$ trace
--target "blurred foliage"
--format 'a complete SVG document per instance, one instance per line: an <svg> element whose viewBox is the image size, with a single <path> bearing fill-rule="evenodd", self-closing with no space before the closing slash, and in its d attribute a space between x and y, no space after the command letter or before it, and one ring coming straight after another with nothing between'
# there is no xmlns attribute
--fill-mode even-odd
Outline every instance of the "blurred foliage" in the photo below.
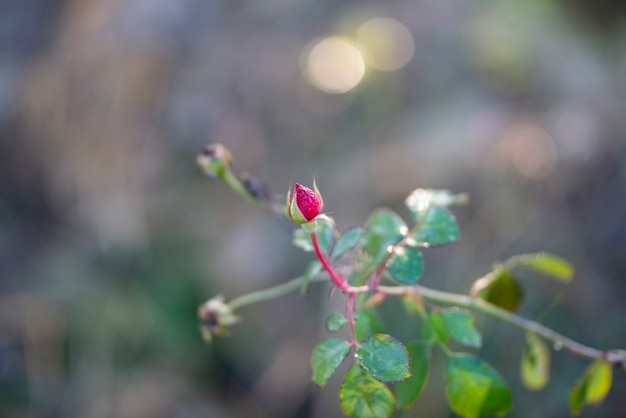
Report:
<svg viewBox="0 0 626 418"><path fill-rule="evenodd" d="M149 0L4 0L0 12L0 413L4 417L239 417L339 417L334 389L320 393L310 381L308 359L334 303L314 288L305 300L296 295L266 306L250 308L232 337L204 347L195 317L198 305L218 293L232 296L300 275L311 258L290 246L289 234L221 185L206 181L194 165L195 154L208 142L221 142L233 151L235 165L266 179L275 191L286 192L290 184L315 177L325 192L325 206L342 228L361 223L372 208L382 204L401 211L404 195L419 186L470 192L471 205L458 212L463 241L429 253L422 282L440 289L466 291L494 260L542 249L564 256L576 265L576 278L565 289L521 271L528 292L520 313L534 318L558 295L561 301L544 319L547 325L597 347L625 347L626 285L626 157L624 5L618 1L576 2L537 0L518 2L396 0L384 3L338 2ZM343 94L327 94L317 88L303 68L312 41L337 36L355 41L363 23L379 16L395 19L412 35L414 55L402 68L385 72L367 64L357 86ZM480 323L485 341L481 356L499 369L512 388L517 405L511 416L566 416L568 385L583 373L585 365L565 356L553 356L553 367L560 371L541 392L528 392L516 379L521 352L502 350L497 341L523 340L525 336L487 320ZM415 411L431 417L445 414L442 359L436 360ZM616 375L611 393L600 407L583 411L582 416L621 416L626 382ZM394 42L376 44L372 51L394 51ZM327 385L337 390L340 382L331 378ZM546 290L533 293L533 284Z"/></svg>

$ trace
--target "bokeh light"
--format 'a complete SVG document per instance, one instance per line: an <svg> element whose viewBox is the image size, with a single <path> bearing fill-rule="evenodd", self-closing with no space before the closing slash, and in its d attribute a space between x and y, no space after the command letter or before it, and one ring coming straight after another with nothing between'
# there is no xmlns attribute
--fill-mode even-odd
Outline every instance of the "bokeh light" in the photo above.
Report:
<svg viewBox="0 0 626 418"><path fill-rule="evenodd" d="M541 127L529 122L517 123L505 130L498 145L498 150L500 157L508 161L522 177L532 180L541 180L547 178L553 171L557 158L557 151L553 140L547 132Z"/></svg>
<svg viewBox="0 0 626 418"><path fill-rule="evenodd" d="M348 92L357 86L364 76L365 70L365 65L363 57L354 44L347 39L340 37L328 37L317 42L310 50L306 56L304 67L304 71L308 79L314 86L323 91L329 93L336 94Z"/></svg>
<svg viewBox="0 0 626 418"><path fill-rule="evenodd" d="M382 17L377 17L369 20L363 23L359 28L357 32L357 41L364 54L367 64L376 69L384 71L392 71L400 69L404 66L412 59L415 49L413 37L408 29L401 23L394 19Z"/></svg>

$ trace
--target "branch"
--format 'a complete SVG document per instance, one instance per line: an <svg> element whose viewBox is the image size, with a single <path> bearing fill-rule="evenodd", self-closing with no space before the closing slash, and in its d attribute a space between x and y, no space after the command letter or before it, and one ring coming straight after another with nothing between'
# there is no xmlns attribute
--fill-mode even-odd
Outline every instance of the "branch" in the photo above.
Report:
<svg viewBox="0 0 626 418"><path fill-rule="evenodd" d="M430 301L435 303L465 308L488 315L539 335L552 342L560 345L574 354L593 359L598 359L606 361L617 367L624 367L626 363L626 353L595 349L577 342L543 325L500 308L479 298L465 295L445 292L421 286L401 286L396 287L386 286L379 286L377 291L390 295L401 295L415 293Z"/></svg>
<svg viewBox="0 0 626 418"><path fill-rule="evenodd" d="M318 258L324 268L330 277L335 286L346 292L350 287L347 281L338 273L334 269L325 256L322 252L320 248L316 232L312 232L310 236L313 247Z"/></svg>
<svg viewBox="0 0 626 418"><path fill-rule="evenodd" d="M300 276L287 282L276 286L261 290L256 291L239 296L228 303L228 305L233 312L245 306L278 298L290 293L301 288L305 281L305 276ZM314 279L310 281L322 281L322 279L316 280Z"/></svg>
<svg viewBox="0 0 626 418"><path fill-rule="evenodd" d="M437 304L453 306L467 309L485 314L541 336L547 340L560 345L574 354L593 359L599 359L610 363L615 367L624 367L626 363L626 353L622 351L599 350L577 342L543 325L500 308L479 298L466 295L446 292L418 285L412 286L378 286L376 290L383 294L400 296L410 294L417 294L426 300ZM301 288L305 281L304 276L300 276L292 280L282 284L262 290L256 291L237 297L227 304L233 312L245 306L278 298ZM350 293L363 293L368 292L372 289L367 286L360 286ZM312 282L323 282L328 281L328 277L320 277L312 280Z"/></svg>

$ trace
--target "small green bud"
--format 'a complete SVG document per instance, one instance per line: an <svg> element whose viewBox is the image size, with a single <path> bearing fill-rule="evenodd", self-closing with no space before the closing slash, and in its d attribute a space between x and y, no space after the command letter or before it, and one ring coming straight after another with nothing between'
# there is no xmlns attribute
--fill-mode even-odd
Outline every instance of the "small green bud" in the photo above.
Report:
<svg viewBox="0 0 626 418"><path fill-rule="evenodd" d="M232 162L232 157L228 149L221 144L208 144L197 157L196 161L205 174L212 178L223 177L225 173L229 168Z"/></svg>

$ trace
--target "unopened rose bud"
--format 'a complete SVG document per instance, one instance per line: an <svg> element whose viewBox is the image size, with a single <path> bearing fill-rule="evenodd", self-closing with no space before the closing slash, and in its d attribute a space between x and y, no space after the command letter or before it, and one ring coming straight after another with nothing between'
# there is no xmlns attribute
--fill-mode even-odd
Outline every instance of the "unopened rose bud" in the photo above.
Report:
<svg viewBox="0 0 626 418"><path fill-rule="evenodd" d="M290 191L287 196L287 205L289 217L295 222L299 224L304 224L309 222L316 218L320 213L323 207L323 200L314 180L314 190L311 189L296 183L294 187L293 194Z"/></svg>
<svg viewBox="0 0 626 418"><path fill-rule="evenodd" d="M233 313L229 306L224 302L224 298L220 295L209 300L199 307L198 312L200 323L200 328L203 338L207 343L211 342L213 336L225 335L227 332L227 328L237 323L239 319Z"/></svg>
<svg viewBox="0 0 626 418"><path fill-rule="evenodd" d="M197 157L197 163L206 175L212 178L222 177L232 162L232 157L228 149L221 144L211 144L206 146Z"/></svg>

